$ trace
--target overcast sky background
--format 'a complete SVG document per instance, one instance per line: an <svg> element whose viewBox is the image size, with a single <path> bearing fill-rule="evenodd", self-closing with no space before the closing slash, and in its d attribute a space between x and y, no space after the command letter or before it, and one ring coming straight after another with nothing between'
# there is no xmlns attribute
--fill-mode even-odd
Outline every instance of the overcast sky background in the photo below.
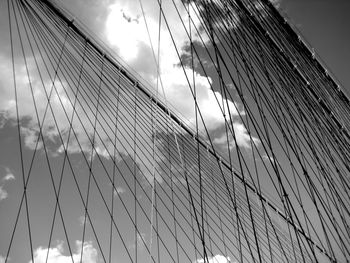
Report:
<svg viewBox="0 0 350 263"><path fill-rule="evenodd" d="M280 5L281 11L288 15L290 22L300 31L307 41L315 50L319 57L324 61L326 66L334 75L339 82L346 94L350 95L350 32L349 28L350 24L350 2L347 0L281 0ZM15 164L18 157L18 149L10 148L16 137L9 137L12 132L8 126L3 127L1 118L0 121L0 209L0 215L11 214L15 213L18 206L18 198L10 198L21 193L19 167ZM98 26L105 25L109 10L108 8L101 8L101 3L97 4L95 0L79 0L75 1L65 0L61 0L65 7L67 9L88 26L94 32L103 39L108 42L108 37L104 34L105 30L99 30ZM9 231L14 222L0 220L0 263L4 262L4 257L8 245ZM97 255L96 244L87 241L83 246L86 251L86 262L97 262ZM67 262L69 259L60 241L55 241L53 254L60 258L62 262ZM6 19L2 16L0 28L1 44L8 39L6 27ZM83 211L72 211L72 219L78 228L81 224L81 217ZM45 254L45 247L39 247L35 245L38 258L42 258ZM45 205L43 200L36 200L38 205L37 210L39 211ZM77 258L79 255L81 244L77 241L77 248L74 252ZM8 65L1 64L0 77L7 69ZM106 5L110 5L117 1L100 0ZM44 185L45 183L39 180L32 185ZM5 11L3 7L5 1L2 1L1 6L2 9L1 14ZM111 43L106 43L113 48L113 39L109 39ZM216 258L221 262L225 262L226 258ZM135 70L138 71L139 64L134 64ZM36 167L36 171L40 173L40 167ZM26 261L24 258L22 262L29 262L29 257ZM20 186L18 188L14 187L16 183ZM131 57L125 56L126 61ZM126 191L121 187L120 192ZM20 241L16 245L21 246ZM3 48L6 51L8 47ZM129 55L132 57L132 51ZM79 165L79 159L76 164ZM25 239L23 243L28 242ZM121 33L129 33L125 31ZM0 59L4 59L2 55Z"/></svg>

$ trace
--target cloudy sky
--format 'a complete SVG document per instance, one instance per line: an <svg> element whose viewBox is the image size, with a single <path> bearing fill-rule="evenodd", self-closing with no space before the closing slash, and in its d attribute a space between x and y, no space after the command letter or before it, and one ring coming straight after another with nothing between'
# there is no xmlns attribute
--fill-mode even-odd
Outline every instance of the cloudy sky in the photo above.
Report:
<svg viewBox="0 0 350 263"><path fill-rule="evenodd" d="M164 84L164 91L166 98L186 119L186 124L193 125L195 118L194 106L181 68L174 66L180 62L174 49L169 48L172 44L170 39L162 29L161 50L157 50L158 23L157 1L143 1L144 12L148 15L147 27L153 44L150 43L143 19L139 1L121 0L79 0L73 1L61 0L61 4L85 24L88 29L104 41L108 47L154 88L158 80L157 68L152 48L160 54L159 73ZM44 232L43 236L36 236L32 243L35 262L45 262L47 254L49 262L77 262L83 250L83 262L103 262L91 227L87 232L84 243L81 239L82 228L86 220L83 207L79 204L80 200L72 181L64 182L61 204L66 209L65 216L71 238L71 247L67 246L62 230L63 224L59 222L53 232L50 253L48 254L47 238L52 218L45 217L47 210L53 211L55 201L50 184L49 178L43 179L40 175L45 173L47 168L39 165L45 161L43 152L39 152L32 173L34 175L30 184L30 213L33 223L33 232ZM335 76L346 93L350 95L350 80L348 72L350 65L350 33L346 25L350 25L350 3L346 0L313 0L307 1L297 0L274 1L315 50ZM0 263L4 263L23 190L21 169L18 163L18 147L13 147L18 140L13 122L15 118L15 110L12 91L7 88L11 85L11 74L8 37L7 15L4 1L2 1L0 11L0 32L1 38L0 42L3 47L0 51L0 149ZM224 123L220 108L216 106L215 99L222 100L220 92L211 93L209 80L201 75L200 71L186 68L188 75L193 75L198 89L198 106L203 109L203 117L209 131L214 134L216 145L225 144L225 139L216 128ZM125 213L119 219L125 226L125 244L117 243L114 253L123 255L119 262L126 262L128 256L123 252L122 245L129 251L135 251L137 245L140 257L147 255L146 250L150 236L149 228L145 227L135 235L127 231L132 228ZM28 235L17 234L14 239L8 262L31 262L28 243ZM29 120L27 126L20 129L24 139L24 152L28 168L35 144L36 134ZM175 36L176 44L180 49L186 47L186 33L177 26L179 22L177 14L173 11L166 14ZM259 145L259 139L247 135L246 128L238 122L234 126L239 146L249 151L252 141ZM110 223L107 215L98 218L99 208L103 206L101 200L91 201L91 206L98 208L93 212L100 221L96 228L103 235L104 243L109 238L108 228L102 226ZM116 186L116 191L112 192L112 196L123 196L127 207L132 207L133 199L127 188L131 183L131 174L128 179ZM19 94L22 104L22 112L19 116L35 118L27 113L32 111L28 93ZM53 157L52 162L62 163L62 150L53 139L50 150ZM228 100L232 116L245 115L244 109L238 100L234 101ZM210 263L224 263L237 260L228 255L223 255L218 253L209 258ZM75 168L82 175L87 173L87 167L82 165L83 159L79 156L72 156ZM17 232L26 231L25 216L21 216ZM52 122L47 121L46 133L49 138L54 138L57 134L50 134ZM126 166L132 162L127 160L121 170L128 175ZM192 262L204 262L201 258L193 255ZM86 189L86 181L81 177L79 183ZM106 188L110 187L110 181L100 181ZM115 206L123 206L119 198ZM182 16L186 18L186 10L181 10ZM200 130L204 132L204 126L200 124ZM140 191L139 199L145 198ZM164 1L165 10L169 1ZM183 55L187 55L186 50L182 50ZM22 85L28 83L23 78ZM98 189L92 190L96 196ZM158 94L163 92L159 86ZM207 36L203 33L204 42ZM54 179L58 185L58 177ZM22 208L21 213L27 212Z"/></svg>

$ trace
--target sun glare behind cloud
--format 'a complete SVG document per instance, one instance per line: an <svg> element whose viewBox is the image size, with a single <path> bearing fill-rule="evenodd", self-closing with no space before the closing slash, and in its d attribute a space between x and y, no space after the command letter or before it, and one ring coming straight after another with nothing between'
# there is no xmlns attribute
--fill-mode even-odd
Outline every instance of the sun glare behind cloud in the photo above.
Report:
<svg viewBox="0 0 350 263"><path fill-rule="evenodd" d="M115 3L109 7L110 12L106 20L105 26L105 32L108 40L111 45L117 48L120 56L124 59L129 62L134 60L138 58L139 53L139 49L140 43L148 44L148 39L147 32L143 29L145 29L145 24L140 14L135 15L135 10L131 11L128 5L123 5L119 3ZM149 18L148 26L153 29L153 22ZM149 31L154 33L154 30Z"/></svg>

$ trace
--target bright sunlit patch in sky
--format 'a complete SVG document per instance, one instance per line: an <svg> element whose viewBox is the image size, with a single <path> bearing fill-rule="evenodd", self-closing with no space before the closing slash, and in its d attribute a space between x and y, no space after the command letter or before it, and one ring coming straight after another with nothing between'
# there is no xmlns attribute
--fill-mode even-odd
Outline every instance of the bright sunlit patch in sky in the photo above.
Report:
<svg viewBox="0 0 350 263"><path fill-rule="evenodd" d="M236 263L231 261L230 257L226 257L221 255L215 255L217 256L210 257L208 258L208 262L211 263L231 263L229 262ZM204 259L198 259L194 262L197 263L203 263L205 262Z"/></svg>
<svg viewBox="0 0 350 263"><path fill-rule="evenodd" d="M119 55L123 57L127 61L131 61L137 58L139 53L139 46L141 42L147 43L147 34L145 31L145 27L144 20L140 17L140 13L135 16L135 10L133 11L130 10L127 5L124 6L119 3L117 3L109 7L110 12L106 20L106 34L107 38L111 45L116 47L119 51Z"/></svg>

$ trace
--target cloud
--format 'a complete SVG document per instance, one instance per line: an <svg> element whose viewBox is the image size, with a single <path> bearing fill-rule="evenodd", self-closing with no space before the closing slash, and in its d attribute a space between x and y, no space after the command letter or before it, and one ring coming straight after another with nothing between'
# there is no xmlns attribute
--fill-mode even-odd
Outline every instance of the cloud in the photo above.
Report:
<svg viewBox="0 0 350 263"><path fill-rule="evenodd" d="M157 47L158 36L159 6L157 1L146 0L141 2L147 24L147 28L139 0L122 0L108 7L109 13L106 19L105 26L105 32L106 38L110 45L115 48L118 54L130 64L135 64L145 48L151 49L152 44L157 54L158 45ZM168 28L162 17L163 21L160 30L161 38L160 57L166 57L166 61L161 61L162 70L166 64L171 65L175 60L178 65L178 57L174 45L181 49L189 39L186 32L182 25L182 20L185 26L189 24L189 20L187 12L181 1L176 0L177 11L172 2L162 2L162 8L171 31L174 37L174 44L168 31ZM193 3L189 7L192 14L192 19L193 23L197 28L200 27L200 22L194 14L199 12ZM199 35L194 35L192 40L199 40ZM144 65L145 69L150 66L147 62L148 65ZM154 63L153 59L148 62ZM181 14L178 16L177 10ZM149 38L152 42L151 46Z"/></svg>
<svg viewBox="0 0 350 263"><path fill-rule="evenodd" d="M146 235L145 233L138 233L137 236L137 241L138 243L142 243L142 241L145 241Z"/></svg>
<svg viewBox="0 0 350 263"><path fill-rule="evenodd" d="M187 55L188 53L189 38L184 27L182 26L181 19L187 26L189 23L188 13L179 1L174 1L179 9L180 17L171 3L164 3L163 10L175 42L173 42L165 22L163 21L160 31L161 37L161 43L159 52L160 56L159 66L160 70L160 75L164 88L165 99L183 116L186 123L193 126L195 122L195 104L193 96L191 92L194 88L193 78L196 85L196 98L198 103L198 107L203 115L203 121L209 130L213 130L226 123L222 111L218 103L223 103L226 114L228 113L227 103L229 106L231 116L238 116L237 108L237 103L222 98L221 93L213 91L211 78L203 76L188 66L184 69L179 66L180 62L179 56ZM125 59L127 63L155 87L157 82L157 73L154 59L142 59L144 54L149 54L148 57L152 58L152 50L141 9L138 1L135 0L121 1L109 7L110 12L106 19L105 30L106 38L111 46L114 47L119 56ZM151 40L156 54L158 49L157 43L158 35L158 15L159 9L158 4L151 1L143 1L143 6ZM201 25L200 22L194 14L200 12L191 1L189 5L189 9L193 19L193 23L198 29ZM203 31L201 37L208 42L208 38ZM200 121L199 128L204 132L204 124ZM193 40L199 40L199 35L194 35ZM179 50L177 55L175 47ZM242 110L241 114L245 114Z"/></svg>
<svg viewBox="0 0 350 263"><path fill-rule="evenodd" d="M78 218L78 219L80 226L83 226L84 225L85 217L84 215L83 215ZM88 219L87 220L88 222Z"/></svg>
<svg viewBox="0 0 350 263"><path fill-rule="evenodd" d="M16 75L16 84L18 92L18 99L21 137L23 138L25 147L32 150L43 148L43 141L41 137L36 148L36 146L40 133L40 128L38 124L37 117L39 119L46 146L49 144L54 148L49 152L58 153L63 153L63 147L59 135L61 135L65 146L67 146L68 136L70 125L69 121L71 118L73 111L72 105L74 96L73 92L64 80L60 81L51 82L48 76L43 76L43 82L41 82L37 67L32 58L28 55L28 70L31 80L31 85L33 92L31 92L27 73L23 64L19 63L15 63ZM73 120L72 126L78 138L77 140L71 131L67 152L72 153L81 152L80 146L83 152L91 153L91 144L90 140L93 133L93 127L89 120L93 120L94 112L87 110L87 106L82 101L75 109L75 116ZM11 60L0 53L0 70L2 78L0 80L0 110L2 118L15 120L17 118L16 113L16 107L11 69ZM101 140L96 139L95 144L96 151L102 156L108 157L108 151L113 152L112 144L107 144L107 149L102 144ZM50 93L51 89L53 89L50 99L51 108L48 108L44 121L43 120L48 100L46 94ZM101 132L102 129L99 131L103 141L108 141L108 136L112 136L110 131L106 132ZM38 57L39 70L43 70L43 65ZM33 100L35 100L37 108L35 109ZM79 113L80 121L76 116ZM38 116L36 114L37 109Z"/></svg>
<svg viewBox="0 0 350 263"><path fill-rule="evenodd" d="M225 123L228 117L225 119L223 115L223 111L228 113L229 111L231 116L238 116L238 111L236 110L237 104L229 100L223 100L220 93L212 91L207 78L200 75L189 68L185 68L185 72L192 81L192 75L194 74L196 85L196 98L198 103L198 107L202 114L204 123L209 130L214 130ZM189 122L186 124L190 125L195 123L195 102L183 71L183 69L174 67L173 70L162 74L162 78L165 88L166 97L182 115ZM199 126L200 130L204 131L204 124L199 120ZM219 106L218 101L221 105L222 101L224 102L224 106ZM193 83L191 80L190 84L193 88ZM244 114L244 111L239 113Z"/></svg>
<svg viewBox="0 0 350 263"><path fill-rule="evenodd" d="M116 187L116 190L115 188L114 192L115 197L116 195L125 193L125 189L121 187Z"/></svg>
<svg viewBox="0 0 350 263"><path fill-rule="evenodd" d="M8 167L4 167L6 172L6 174L1 180L1 182L6 183L8 181L15 180L15 177L11 171ZM0 185L0 202L8 197L8 192L4 189L4 185ZM0 262L1 263L1 260Z"/></svg>
<svg viewBox="0 0 350 263"><path fill-rule="evenodd" d="M226 257L221 255L215 255L217 256L209 257L208 258L208 263L230 263L231 261L230 257ZM205 262L204 259L198 259L193 263L203 263Z"/></svg>
<svg viewBox="0 0 350 263"><path fill-rule="evenodd" d="M265 153L262 157L263 160L265 161L269 161L273 163L275 162L274 158L273 157L266 154Z"/></svg>
<svg viewBox="0 0 350 263"><path fill-rule="evenodd" d="M247 130L243 124L236 122L233 125L234 132L236 139L238 147L251 148L251 140L255 145L259 145L260 141L258 138L249 135L247 131ZM223 147L227 147L227 137L224 133L221 137L215 138L213 142ZM230 133L229 135L229 144L230 150L234 148L235 146L235 142L232 135Z"/></svg>
<svg viewBox="0 0 350 263"><path fill-rule="evenodd" d="M137 236L137 246L139 250L143 250L145 248L145 244L147 244L146 241L146 234L142 232L140 234L138 231ZM131 249L135 249L135 242L133 242L133 243L129 245L130 250Z"/></svg>
<svg viewBox="0 0 350 263"><path fill-rule="evenodd" d="M75 132L69 132L70 126L69 122L73 113L74 92L70 89L65 81L53 83L46 79L43 84L39 79L36 66L29 62L28 70L32 81L33 96L28 83L26 72L21 64L16 64L17 78L17 88L20 94L18 102L19 106L20 128L21 134L25 147L31 150L38 149L43 149L43 136L48 150L54 156L64 153L65 147L69 154L79 153L84 154L89 160L92 154L94 158L97 152L102 157L109 159L113 155L114 149L114 133L113 124L108 117L112 118L115 116L107 116L110 112L100 113L99 118L101 123L97 123L95 136L93 140L94 129L93 122L95 115L94 109L89 109L87 102L83 102L75 107L76 111L71 126ZM125 101L124 105L120 105L118 113L120 117L118 129L116 160L120 160L120 154L133 158L133 144L129 142L134 139L128 123L133 122L133 113L130 113L129 106L130 101ZM0 112L7 113L1 115L14 120L17 118L13 90L13 84L11 84L11 72L4 66L11 64L10 59L5 57L0 54L0 67L3 71L0 81L0 103ZM137 117L138 123L136 131L139 137L146 141L145 145L151 145L152 141L151 136L143 128L147 121L152 120L149 111L139 112ZM146 153L136 150L138 157L138 165L144 176L151 184L153 177L150 173L150 168L153 162ZM53 86L57 89L53 91L50 101L51 106L45 116L45 122L42 121L46 109L47 99L45 92L49 93ZM33 101L33 97L37 103L37 112L39 116L42 136L41 136ZM157 182L162 183L162 179L160 175L156 175ZM92 152L92 140L94 143L94 149ZM36 146L39 136L41 137L36 148ZM100 114L104 114L103 118Z"/></svg>
<svg viewBox="0 0 350 263"><path fill-rule="evenodd" d="M14 175L10 169L11 168L5 167L6 174L2 179L2 181L5 181L3 182L8 181L15 180L15 176Z"/></svg>
<svg viewBox="0 0 350 263"><path fill-rule="evenodd" d="M0 129L1 129L5 126L7 119L6 114L5 112L1 112L0 110Z"/></svg>
<svg viewBox="0 0 350 263"><path fill-rule="evenodd" d="M7 198L8 196L8 195L7 191L3 188L2 184L0 187L0 201L1 201Z"/></svg>
<svg viewBox="0 0 350 263"><path fill-rule="evenodd" d="M44 114L47 99L46 98L45 91L49 93L52 86L52 83L47 76L43 76L44 80L44 87L42 84L34 58L27 54L27 64L30 77L30 83L25 64L22 62L15 62L16 84L19 108L19 116L21 119L26 118L26 123L31 121L31 119L36 120L36 116L33 98L35 99L40 121ZM16 105L14 89L12 67L9 67L12 63L10 58L0 53L0 70L1 74L0 85L0 112L4 112L4 117L8 118L16 119ZM68 113L72 110L65 95L63 88L64 83L57 81L54 83L57 90L58 96L54 91L51 97L51 103L54 113L61 109L59 99L60 97L67 109ZM46 119L46 124L53 124L53 118L49 113ZM37 57L38 66L43 68L43 63ZM63 121L63 125L68 125L68 122L60 119L57 121ZM29 87L31 82L32 89Z"/></svg>
<svg viewBox="0 0 350 263"><path fill-rule="evenodd" d="M0 255L0 263L5 263L6 259L4 256Z"/></svg>
<svg viewBox="0 0 350 263"><path fill-rule="evenodd" d="M281 2L283 1L279 0L269 0L277 9L280 8Z"/></svg>
<svg viewBox="0 0 350 263"><path fill-rule="evenodd" d="M55 247L49 249L41 247L37 248L34 252L34 263L42 263L46 262L46 257L49 250L48 263L72 263L72 257L74 262L80 262L81 253L83 249L83 255L82 262L87 263L98 263L98 251L93 246L92 242L84 242L83 247L81 241L76 241L75 246L76 244L76 252L71 255L64 255L63 242L61 242ZM31 263L33 261L28 261Z"/></svg>
<svg viewBox="0 0 350 263"><path fill-rule="evenodd" d="M131 17L125 14L130 12L129 11L126 6L124 7L117 3L110 7L111 11L106 23L107 29L109 32L107 35L109 42L117 47L119 52L123 58L129 61L137 58L138 54L138 46L141 39L145 36L146 32L140 28L138 19L136 18L131 19ZM133 31L134 33L129 34Z"/></svg>
<svg viewBox="0 0 350 263"><path fill-rule="evenodd" d="M188 54L188 44L189 40L178 15L170 6L163 6L163 9L166 14L168 24L179 26L170 28L177 42L173 44L164 22L160 31L161 35L160 60L159 64L160 68L160 77L163 84L165 99L184 117L183 120L189 126L194 127L196 116L195 103L192 92L195 81L196 89L196 99L203 118L203 123L199 118L199 128L203 133L205 125L209 131L213 131L223 126L228 119L230 115L234 117L245 114L244 110L237 110L241 107L234 101L223 99L222 95L218 92L213 91L211 78L203 76L194 69L187 66L184 69L179 66L180 62L179 58L175 51L175 45L182 56ZM117 4L109 6L110 12L106 20L105 33L110 45L115 48L119 55L125 59L133 68L137 68L144 78L155 86L157 79L156 68L154 60L137 59L144 54L152 54L151 46L147 34L146 27L138 1L121 1ZM155 52L157 52L158 20L158 14L153 10L158 10L156 6L152 7L151 1L144 1L144 7L146 19ZM244 126L238 122L234 123L236 136L238 141L238 146L250 148L250 138ZM185 25L188 25L188 13L179 5L180 15ZM190 10L192 10L192 14L200 12L190 3ZM200 22L196 19L194 23L196 27L200 27ZM223 138L215 138L217 143L222 142ZM257 143L259 139L253 138L253 142ZM199 39L199 36L194 36L194 40ZM151 68L155 68L153 72L148 71ZM226 114L226 119L223 115L223 110ZM204 39L208 39L203 35ZM122 50L126 50L124 54ZM146 176L151 180L150 176ZM131 19L126 19L125 16ZM126 37L119 37L122 35Z"/></svg>
<svg viewBox="0 0 350 263"><path fill-rule="evenodd" d="M68 138L70 124L67 116L72 116L73 108L70 99L74 97L74 90L70 90L65 80L52 82L47 74L43 76L43 84L40 78L35 60L28 55L27 60L29 73L33 90L33 96L30 89L26 68L19 60L15 63L18 94L19 115L21 120L21 132L26 148L34 150L40 131L33 102L33 97L36 102L39 119L43 118L47 102L46 94L54 87L58 90L53 92L50 101L51 106L45 118L45 122L41 124L42 132L45 142L52 142L50 152L55 153L63 153L68 140L67 153L91 154L91 142L94 129L90 121L94 119L94 112L88 109L88 104L84 102L76 107L76 114L80 115L80 122L75 115L72 126L78 139L72 132ZM188 124L193 124L195 120L195 104L190 89L194 78L196 85L198 105L202 112L204 121L210 132L225 124L225 119L217 102L223 103L226 114L230 108L229 115L238 116L237 103L223 98L219 92L213 92L211 78L204 77L194 69L187 67L183 70L179 65L180 60L175 48L180 52L180 57L185 51L189 41L186 30L182 27L180 16L187 28L189 21L187 11L180 0L175 0L181 17L170 0L163 3L164 12L174 38L174 44L163 19L160 30L161 34L160 59L159 63L160 73L164 86L164 93L167 100L178 109ZM157 72L150 43L141 9L138 0L122 0L115 4L105 6L104 37L123 59L145 79L155 87L157 80ZM16 111L11 66L11 59L0 53L0 71L2 75L0 82L0 112L6 113L6 119L16 119ZM157 54L159 7L157 1L142 1L152 42ZM101 137L96 139L94 143L95 151L103 157L108 158L113 154L114 146L111 140L114 136L113 131L107 128L105 123L95 128ZM133 148L127 143L131 138L127 125L120 125L118 130L120 142L126 146L117 148L123 154L132 156ZM153 183L153 176L150 171L152 160L138 150L138 158L143 164L138 163L140 169L149 183ZM142 131L142 127L150 117L145 113L139 112L137 132L140 138L146 140L145 145L152 145L151 136ZM193 3L189 3L189 9L192 15L194 25L200 29L200 21L193 14L199 12ZM126 116L124 121L132 122L132 115L127 112L127 106L120 106L120 111ZM237 133L237 137L243 134L242 145L247 145L247 137L245 133ZM205 42L209 39L202 29L201 36ZM44 67L38 56L38 63L42 73ZM162 184L162 177L156 173L156 180ZM41 137L37 149L44 148ZM199 35L193 34L193 40L199 40ZM204 125L200 120L199 127L203 132ZM58 136L62 136L63 143Z"/></svg>
<svg viewBox="0 0 350 263"><path fill-rule="evenodd" d="M53 115L49 109L46 115L44 124L42 122L46 108L47 100L46 93L49 93L53 85L47 76L42 78L44 78L42 83L35 63L33 57L27 57L29 75L30 75L32 91L30 87L27 72L24 64L19 62L15 63L16 79L16 83L18 98L20 125L21 134L24 139L24 143L27 148L34 150L39 134L39 126L37 121L36 109L42 127L42 132L47 140L53 141L58 134L57 129L55 129L54 114L61 133L69 127L69 123L66 118L62 109L61 102L65 108L68 115L73 111L63 87L67 84L66 83L57 81L54 84L56 88L57 92L53 91L50 99ZM16 106L11 67L7 67L12 63L9 58L0 53L0 71L2 76L0 80L0 112L4 112L3 117L7 119L11 119L16 120ZM37 149L43 148L42 140L40 140ZM39 66L43 66L41 62L37 57ZM37 108L35 109L33 100L35 100Z"/></svg>
<svg viewBox="0 0 350 263"><path fill-rule="evenodd" d="M39 132L36 129L32 127L23 127L23 125L20 129L21 131L21 135L22 135L24 139L24 143L27 148L33 150L37 149L41 149L43 145L42 141L39 141L37 144Z"/></svg>

